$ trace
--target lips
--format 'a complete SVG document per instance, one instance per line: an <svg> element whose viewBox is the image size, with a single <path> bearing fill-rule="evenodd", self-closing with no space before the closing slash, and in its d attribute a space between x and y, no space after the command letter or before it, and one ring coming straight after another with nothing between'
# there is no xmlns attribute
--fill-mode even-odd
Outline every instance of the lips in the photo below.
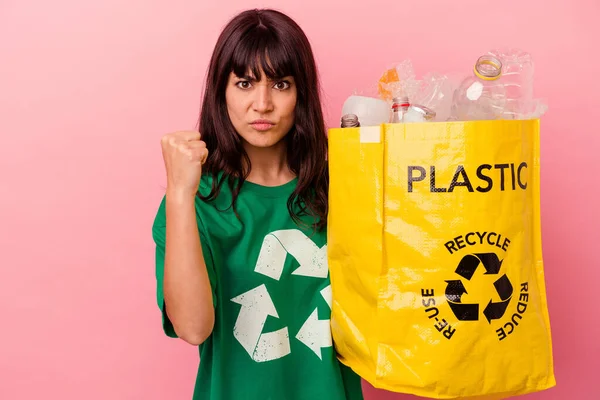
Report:
<svg viewBox="0 0 600 400"><path fill-rule="evenodd" d="M272 122L268 120L254 120L250 125L255 129L259 131L266 131L272 128L275 124Z"/></svg>

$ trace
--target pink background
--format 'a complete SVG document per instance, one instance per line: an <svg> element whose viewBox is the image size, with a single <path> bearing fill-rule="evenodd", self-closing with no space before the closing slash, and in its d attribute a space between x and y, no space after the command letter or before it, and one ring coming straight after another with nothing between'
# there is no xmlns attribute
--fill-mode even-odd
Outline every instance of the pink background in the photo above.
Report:
<svg viewBox="0 0 600 400"><path fill-rule="evenodd" d="M337 125L342 102L355 89L362 90L374 83L389 64L410 57L419 75L429 71L469 71L478 54L498 45L515 45L533 52L537 65L536 95L547 98L551 107L542 124L542 209L544 247L558 386L544 393L529 395L527 399L595 399L600 367L600 327L597 295L600 276L597 254L600 222L597 199L600 139L597 122L600 86L597 74L600 5L596 0L413 1L377 0L350 2L338 0L274 1L270 2L189 0L151 1L0 0L0 169L2 176L0 211L2 257L0 353L0 399L191 399L198 353L192 346L163 336L155 300L153 246L149 229L165 183L158 138L169 131L195 127L202 82L218 31L235 12L247 7L276 5L300 22L313 43L323 80L328 124ZM366 399L392 400L412 397L376 391L365 385Z"/></svg>

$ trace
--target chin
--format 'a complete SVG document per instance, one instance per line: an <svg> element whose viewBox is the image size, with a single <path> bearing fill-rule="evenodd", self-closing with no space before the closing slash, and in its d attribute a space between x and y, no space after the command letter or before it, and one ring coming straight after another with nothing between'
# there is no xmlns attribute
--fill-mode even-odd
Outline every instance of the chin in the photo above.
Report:
<svg viewBox="0 0 600 400"><path fill-rule="evenodd" d="M284 135L273 132L258 132L254 131L241 136L250 146L258 148L267 148L272 147L276 145L286 136Z"/></svg>

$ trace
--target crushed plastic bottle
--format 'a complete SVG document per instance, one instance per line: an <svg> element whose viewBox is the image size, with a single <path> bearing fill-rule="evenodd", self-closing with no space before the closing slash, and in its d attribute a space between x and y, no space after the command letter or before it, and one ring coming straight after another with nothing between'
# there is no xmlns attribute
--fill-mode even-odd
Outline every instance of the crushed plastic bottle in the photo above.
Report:
<svg viewBox="0 0 600 400"><path fill-rule="evenodd" d="M425 107L431 110L435 110L434 121L446 121L450 117L453 97L453 94L460 81L459 79L455 81L445 74L433 73L429 73L423 77L420 83L419 89L412 99L414 103Z"/></svg>
<svg viewBox="0 0 600 400"><path fill-rule="evenodd" d="M391 101L395 98L407 97L412 98L418 89L419 84L411 60L403 60L391 68L384 72L378 83L378 89L379 97L387 102Z"/></svg>
<svg viewBox="0 0 600 400"><path fill-rule="evenodd" d="M499 59L491 55L485 55L480 57L477 61L472 75L464 79L455 92L453 97L452 114L453 119L465 121L468 120L492 120L501 118L504 112L506 101L506 91L499 79L502 73L502 64Z"/></svg>
<svg viewBox="0 0 600 400"><path fill-rule="evenodd" d="M506 92L506 100L505 109L501 119L534 119L539 118L547 111L547 105L542 100L534 98L534 66L533 59L530 53L514 48L502 48L489 51L488 54L499 59L502 63L502 77L500 80L505 88Z"/></svg>
<svg viewBox="0 0 600 400"><path fill-rule="evenodd" d="M506 91L506 102L503 114L501 119L521 119L535 108L533 96L533 83L534 67L532 58L530 54L518 49L505 48L491 50L488 54L500 60L502 64L502 76L500 80Z"/></svg>

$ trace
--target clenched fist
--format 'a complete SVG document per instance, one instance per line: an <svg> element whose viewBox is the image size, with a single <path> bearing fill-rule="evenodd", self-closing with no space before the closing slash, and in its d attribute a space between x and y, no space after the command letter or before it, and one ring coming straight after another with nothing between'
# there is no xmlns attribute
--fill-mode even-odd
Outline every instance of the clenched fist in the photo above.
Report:
<svg viewBox="0 0 600 400"><path fill-rule="evenodd" d="M206 160L208 156L208 152L205 142L201 140L201 136L199 132L191 131L181 131L168 134L162 137L161 142L162 152L166 170L167 178L167 189L184 196L195 196L199 185L202 169L202 165Z"/></svg>

